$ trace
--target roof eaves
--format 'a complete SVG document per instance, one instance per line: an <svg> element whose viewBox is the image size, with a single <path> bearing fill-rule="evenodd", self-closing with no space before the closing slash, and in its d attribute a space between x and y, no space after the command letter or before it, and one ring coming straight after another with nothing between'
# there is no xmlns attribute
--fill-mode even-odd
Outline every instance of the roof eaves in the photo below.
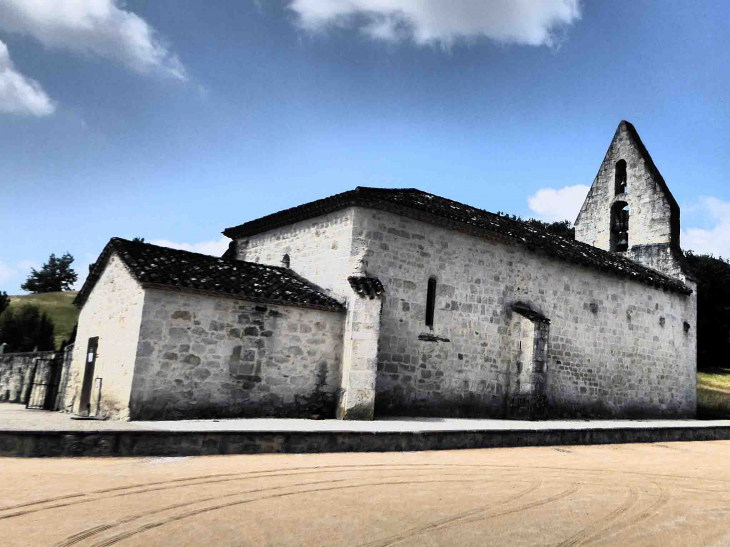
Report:
<svg viewBox="0 0 730 547"><path fill-rule="evenodd" d="M335 312L343 312L345 309L344 305L332 298L332 304L328 305L304 302L270 299L242 294L220 292L194 288L144 282L141 284L144 289L151 289L172 292L195 294L235 300L241 300L259 303L313 309Z"/></svg>

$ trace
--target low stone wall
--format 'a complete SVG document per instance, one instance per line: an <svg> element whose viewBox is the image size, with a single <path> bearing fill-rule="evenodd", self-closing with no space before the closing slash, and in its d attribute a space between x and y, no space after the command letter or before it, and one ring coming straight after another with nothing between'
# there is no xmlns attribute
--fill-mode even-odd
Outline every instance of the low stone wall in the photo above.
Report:
<svg viewBox="0 0 730 547"><path fill-rule="evenodd" d="M54 359L59 352L49 351L40 352L32 352L0 354L0 402L5 402L26 404L30 395L33 372L38 359ZM73 344L66 347L63 351L63 368L58 395L53 410L61 410L64 392L67 382L73 347Z"/></svg>
<svg viewBox="0 0 730 547"><path fill-rule="evenodd" d="M407 431L401 432L341 431L257 431L253 432L225 431L174 432L157 430L143 431L0 431L0 457L102 457L106 456L129 457L160 456L169 457L238 454L293 453L390 452L536 446L587 445L630 443L707 441L730 439L730 425L698 425L690 427L636 427L530 430Z"/></svg>

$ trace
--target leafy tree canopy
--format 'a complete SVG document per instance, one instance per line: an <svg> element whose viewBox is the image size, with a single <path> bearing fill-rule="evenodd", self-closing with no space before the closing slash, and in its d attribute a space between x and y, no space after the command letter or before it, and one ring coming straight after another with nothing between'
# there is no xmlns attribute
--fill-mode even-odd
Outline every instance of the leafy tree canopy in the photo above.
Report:
<svg viewBox="0 0 730 547"><path fill-rule="evenodd" d="M574 240L575 238L575 228L569 220L551 222L547 222L532 218L526 220L518 216L506 214L498 211L498 215L527 224L534 227L542 229L567 239Z"/></svg>
<svg viewBox="0 0 730 547"><path fill-rule="evenodd" d="M33 268L26 282L21 287L23 290L34 293L58 292L71 290L71 286L77 281L78 276L71 267L71 264L74 260L73 256L66 252L61 258L56 258L55 254L51 254L47 263L43 265L41 271L38 271Z"/></svg>
<svg viewBox="0 0 730 547"><path fill-rule="evenodd" d="M727 357L730 353L730 261L722 258L717 258L709 254L697 255L690 251L686 251L685 256L692 273L697 281L697 305L698 309L697 330L698 369L707 369L726 365Z"/></svg>
<svg viewBox="0 0 730 547"><path fill-rule="evenodd" d="M8 309L0 318L0 344L7 343L6 352L21 352L54 350L54 325L45 313L41 312L39 307L31 304L27 304L17 309Z"/></svg>
<svg viewBox="0 0 730 547"><path fill-rule="evenodd" d="M1 292L0 290L0 314L1 314L9 307L10 303L10 299L6 292Z"/></svg>

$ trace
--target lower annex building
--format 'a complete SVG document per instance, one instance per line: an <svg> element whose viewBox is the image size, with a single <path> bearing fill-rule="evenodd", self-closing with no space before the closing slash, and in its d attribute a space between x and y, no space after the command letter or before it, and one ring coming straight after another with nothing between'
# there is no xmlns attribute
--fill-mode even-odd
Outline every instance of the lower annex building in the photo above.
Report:
<svg viewBox="0 0 730 547"><path fill-rule="evenodd" d="M113 238L101 253L77 299L81 312L65 403L68 409L82 414L99 406L115 418L136 420L223 417L332 417L362 419L391 415L516 418L575 417L694 417L696 406L696 285L685 269L679 245L679 208L632 125L624 121L618 128L576 221L576 242L514 220L415 189L358 188L226 229L231 248L219 258Z"/></svg>

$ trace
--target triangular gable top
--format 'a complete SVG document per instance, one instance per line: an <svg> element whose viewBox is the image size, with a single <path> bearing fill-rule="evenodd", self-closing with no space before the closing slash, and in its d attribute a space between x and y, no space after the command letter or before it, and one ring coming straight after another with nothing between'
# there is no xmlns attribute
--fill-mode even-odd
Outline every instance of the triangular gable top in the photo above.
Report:
<svg viewBox="0 0 730 547"><path fill-rule="evenodd" d="M624 130L644 161L644 164L668 201L674 217L675 217L678 224L680 211L679 206L668 187L661 174L635 128L629 121L622 120L617 127L615 133L607 150L596 177L588 193L574 224L580 224L581 216L591 198L594 187L605 164L611 160L613 150L622 132ZM679 228L677 224L677 233Z"/></svg>

